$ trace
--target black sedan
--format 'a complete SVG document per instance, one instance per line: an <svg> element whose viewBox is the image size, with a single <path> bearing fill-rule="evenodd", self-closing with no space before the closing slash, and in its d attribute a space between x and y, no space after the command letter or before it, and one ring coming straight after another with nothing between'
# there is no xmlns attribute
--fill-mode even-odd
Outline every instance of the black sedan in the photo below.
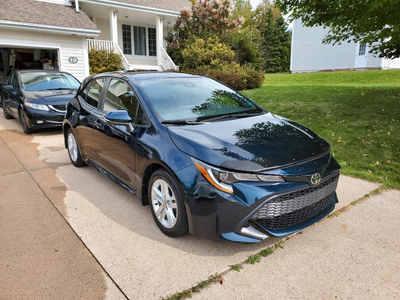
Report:
<svg viewBox="0 0 400 300"><path fill-rule="evenodd" d="M82 84L75 98L69 102L63 126L66 147L73 165L80 167L88 164L139 198L143 205L150 205L154 220L163 233L173 237L180 236L189 232L197 236L216 237L238 242L258 242L270 236L284 236L307 227L328 215L333 209L337 200L336 191L340 167L332 156L329 143L304 126L266 111L251 100L225 85L207 77L174 73L125 73L102 73L88 78Z"/></svg>
<svg viewBox="0 0 400 300"><path fill-rule="evenodd" d="M2 98L2 102L4 117L7 119L15 118L19 120L25 133L31 133L38 129L44 128L61 127L66 109L67 102L73 98L80 84L78 80L70 74L65 72L42 70L24 70L22 71L13 71L9 76L6 83L3 87Z"/></svg>

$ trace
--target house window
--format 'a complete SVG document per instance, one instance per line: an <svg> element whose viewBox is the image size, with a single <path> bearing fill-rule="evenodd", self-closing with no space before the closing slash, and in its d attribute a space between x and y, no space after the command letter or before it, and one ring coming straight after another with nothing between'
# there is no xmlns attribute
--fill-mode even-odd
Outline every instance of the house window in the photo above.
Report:
<svg viewBox="0 0 400 300"><path fill-rule="evenodd" d="M148 28L148 32L149 50L149 56L155 56L157 55L156 46L156 29L154 28Z"/></svg>
<svg viewBox="0 0 400 300"><path fill-rule="evenodd" d="M359 51L358 55L361 56L365 55L366 51L366 44L360 44L359 47Z"/></svg>
<svg viewBox="0 0 400 300"><path fill-rule="evenodd" d="M146 29L145 27L133 26L134 28L134 47L135 55L146 55Z"/></svg>
<svg viewBox="0 0 400 300"><path fill-rule="evenodd" d="M140 26L134 26L127 24L122 24L122 29L123 53L128 55L149 56L157 56L156 32L156 28L151 28Z"/></svg>
<svg viewBox="0 0 400 300"><path fill-rule="evenodd" d="M132 26L123 24L122 27L123 46L123 53L126 54L131 55L132 53L132 44L131 31L131 27Z"/></svg>

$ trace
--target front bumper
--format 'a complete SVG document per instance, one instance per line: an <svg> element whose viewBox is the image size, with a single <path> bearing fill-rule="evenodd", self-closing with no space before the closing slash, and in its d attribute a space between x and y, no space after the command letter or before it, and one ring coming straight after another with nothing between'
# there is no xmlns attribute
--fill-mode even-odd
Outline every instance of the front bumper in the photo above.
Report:
<svg viewBox="0 0 400 300"><path fill-rule="evenodd" d="M200 175L196 173L197 181L196 186L183 182L183 186L186 191L188 200L187 207L189 218L190 232L197 236L204 236L208 238L219 237L230 241L251 243L258 242L269 237L281 237L301 230L313 224L327 216L334 208L337 201L336 189L338 184L340 167L333 158L324 169L323 177L318 187L312 187L306 182L294 182L260 183L250 182L234 184L234 194L225 193L213 187ZM189 174L186 174L186 178L190 178Z"/></svg>
<svg viewBox="0 0 400 300"><path fill-rule="evenodd" d="M29 128L35 129L48 128L61 127L64 117L65 113L61 112L53 111L54 110L46 111L38 110L25 107L24 109L26 116L27 123Z"/></svg>

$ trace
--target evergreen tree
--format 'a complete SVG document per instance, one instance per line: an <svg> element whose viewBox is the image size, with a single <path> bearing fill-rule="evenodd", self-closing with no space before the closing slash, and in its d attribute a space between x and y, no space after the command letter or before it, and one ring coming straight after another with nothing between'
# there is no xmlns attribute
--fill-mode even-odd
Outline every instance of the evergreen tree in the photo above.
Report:
<svg viewBox="0 0 400 300"><path fill-rule="evenodd" d="M273 9L269 8L266 12L264 23L260 25L260 30L262 38L261 45L262 58L265 60L264 71L268 73L283 72L288 72L290 69L290 56L291 34L288 30L287 24L282 16L275 17Z"/></svg>

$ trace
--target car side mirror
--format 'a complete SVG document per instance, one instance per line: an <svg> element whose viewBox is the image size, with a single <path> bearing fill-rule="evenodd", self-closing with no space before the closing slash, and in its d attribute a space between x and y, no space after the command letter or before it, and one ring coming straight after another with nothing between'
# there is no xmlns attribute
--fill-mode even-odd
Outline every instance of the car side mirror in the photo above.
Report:
<svg viewBox="0 0 400 300"><path fill-rule="evenodd" d="M127 111L123 110L115 110L107 113L105 117L107 121L108 121L115 125L119 125L126 126L126 129L130 132L134 131L133 130L132 119Z"/></svg>
<svg viewBox="0 0 400 300"><path fill-rule="evenodd" d="M132 122L132 120L127 111L123 110L114 110L116 111L111 111L106 114L105 118L109 121L115 123L127 123Z"/></svg>
<svg viewBox="0 0 400 300"><path fill-rule="evenodd" d="M14 89L12 85L7 85L3 87L3 91L10 92L14 92Z"/></svg>

